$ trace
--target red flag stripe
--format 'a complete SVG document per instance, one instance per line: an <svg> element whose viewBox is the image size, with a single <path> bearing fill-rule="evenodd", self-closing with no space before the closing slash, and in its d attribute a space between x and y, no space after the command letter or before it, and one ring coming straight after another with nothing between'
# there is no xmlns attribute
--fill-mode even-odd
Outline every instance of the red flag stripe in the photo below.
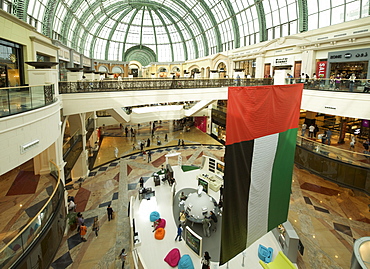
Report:
<svg viewBox="0 0 370 269"><path fill-rule="evenodd" d="M226 145L252 140L264 136L283 132L289 129L297 128L299 121L299 117L300 107L303 89L303 84L292 84L290 85L275 85L244 87L229 87L226 128L227 132Z"/></svg>

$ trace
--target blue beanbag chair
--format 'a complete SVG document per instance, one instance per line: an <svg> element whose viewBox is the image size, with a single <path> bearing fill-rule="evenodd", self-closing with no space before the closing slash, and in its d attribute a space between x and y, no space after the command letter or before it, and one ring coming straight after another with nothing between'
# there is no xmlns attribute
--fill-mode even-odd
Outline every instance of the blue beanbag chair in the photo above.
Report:
<svg viewBox="0 0 370 269"><path fill-rule="evenodd" d="M156 211L152 211L154 212L151 212L150 217L150 221L153 222L159 219L160 218L160 214Z"/></svg>
<svg viewBox="0 0 370 269"><path fill-rule="evenodd" d="M178 264L178 269L194 269L194 266L192 261L189 255L187 254L185 255L183 255L180 259L179 263Z"/></svg>

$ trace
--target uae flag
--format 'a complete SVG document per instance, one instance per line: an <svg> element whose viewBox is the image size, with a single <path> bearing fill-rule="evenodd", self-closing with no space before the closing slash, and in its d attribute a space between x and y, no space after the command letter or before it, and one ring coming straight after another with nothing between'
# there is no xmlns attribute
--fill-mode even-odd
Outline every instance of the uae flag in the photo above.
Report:
<svg viewBox="0 0 370 269"><path fill-rule="evenodd" d="M291 85L281 85L246 87L229 87L226 125L226 142L224 180L224 193L221 243L220 264L224 264L244 250L254 242L271 230L287 220L288 212L297 133L303 84L295 84Z"/></svg>

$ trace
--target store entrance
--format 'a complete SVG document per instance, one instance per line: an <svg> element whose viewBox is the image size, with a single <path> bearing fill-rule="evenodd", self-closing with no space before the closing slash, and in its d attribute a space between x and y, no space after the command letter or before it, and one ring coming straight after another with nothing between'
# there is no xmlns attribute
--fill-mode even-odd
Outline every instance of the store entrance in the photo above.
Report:
<svg viewBox="0 0 370 269"><path fill-rule="evenodd" d="M357 79L366 79L367 77L368 63L367 61L363 61L361 62L356 62L336 63L332 63L330 69L330 74L333 75L341 74L345 78L349 77L352 73L354 73Z"/></svg>

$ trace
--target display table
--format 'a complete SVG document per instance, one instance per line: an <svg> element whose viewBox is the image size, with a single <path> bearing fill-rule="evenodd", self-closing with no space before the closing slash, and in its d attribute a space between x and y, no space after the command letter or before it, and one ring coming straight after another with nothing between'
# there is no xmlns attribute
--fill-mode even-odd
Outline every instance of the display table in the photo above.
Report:
<svg viewBox="0 0 370 269"><path fill-rule="evenodd" d="M207 182L209 186L210 189L216 192L220 190L220 189L223 184L223 179L215 175L212 175L204 173L203 174L199 174L197 177L197 181L200 178Z"/></svg>
<svg viewBox="0 0 370 269"><path fill-rule="evenodd" d="M141 188L139 191L139 199L148 199L148 201L151 197L155 196L155 191L150 188Z"/></svg>
<svg viewBox="0 0 370 269"><path fill-rule="evenodd" d="M218 209L215 205L216 203L215 199L214 199L206 193L202 192L199 196L197 192L194 193L190 193L185 201L184 208L187 213L187 219L190 221L197 223L201 223L204 218L205 217L209 217L210 215L210 211L212 211L216 214Z"/></svg>

